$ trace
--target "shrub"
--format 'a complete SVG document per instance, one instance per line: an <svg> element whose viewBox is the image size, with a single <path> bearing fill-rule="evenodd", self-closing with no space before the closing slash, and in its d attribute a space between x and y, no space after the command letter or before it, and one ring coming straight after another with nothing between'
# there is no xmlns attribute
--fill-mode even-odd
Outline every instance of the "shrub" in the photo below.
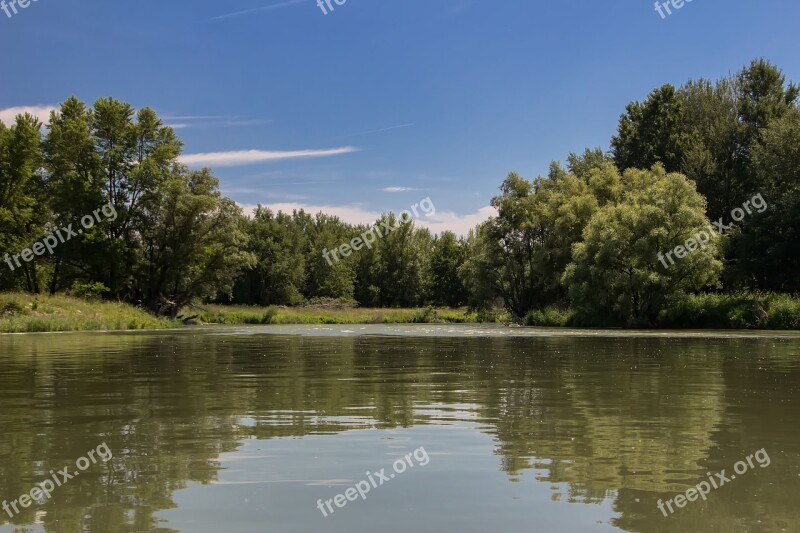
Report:
<svg viewBox="0 0 800 533"><path fill-rule="evenodd" d="M430 308L423 309L415 313L414 317L412 319L412 323L432 323L439 322L438 313L433 307L428 307Z"/></svg>
<svg viewBox="0 0 800 533"><path fill-rule="evenodd" d="M26 308L22 306L19 302L12 300L6 302L0 306L0 316L26 315L28 312Z"/></svg>
<svg viewBox="0 0 800 533"><path fill-rule="evenodd" d="M659 323L662 327L685 328L732 329L800 329L800 300L789 295L783 294L741 292L732 294L708 294L688 295L675 299L659 316Z"/></svg>
<svg viewBox="0 0 800 533"><path fill-rule="evenodd" d="M67 295L93 301L99 301L101 298L103 293L108 293L110 289L103 284L99 282L91 284L75 282L72 286L66 293Z"/></svg>
<svg viewBox="0 0 800 533"><path fill-rule="evenodd" d="M565 327L572 324L573 314L571 311L563 310L553 307L548 307L542 310L531 310L525 317L523 323L528 326L553 327Z"/></svg>
<svg viewBox="0 0 800 533"><path fill-rule="evenodd" d="M276 306L272 306L267 309L262 318L261 324L271 324L275 323L278 314L278 310Z"/></svg>

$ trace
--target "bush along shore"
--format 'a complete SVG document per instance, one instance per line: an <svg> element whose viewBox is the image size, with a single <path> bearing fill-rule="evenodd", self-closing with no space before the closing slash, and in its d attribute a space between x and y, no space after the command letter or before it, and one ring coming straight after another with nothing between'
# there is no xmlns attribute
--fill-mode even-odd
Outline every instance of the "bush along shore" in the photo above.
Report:
<svg viewBox="0 0 800 533"><path fill-rule="evenodd" d="M709 294L687 295L681 297L670 304L661 311L653 327L664 329L737 329L792 330L800 329L800 298L785 294L740 292L731 294ZM526 314L521 323L528 326L565 327L620 327L629 325L613 318L586 315L567 309L555 307L547 307L541 310L534 310Z"/></svg>
<svg viewBox="0 0 800 533"><path fill-rule="evenodd" d="M584 316L567 308L549 307L529 312L525 317L515 318L502 309L476 311L465 308L423 308L413 309L361 308L343 305L321 305L305 307L212 305L191 308L191 312L172 320L156 317L144 310L124 303L111 303L66 296L36 296L25 293L0 294L0 333L144 330L154 330L183 327L189 325L391 324L495 324L561 328L568 327L625 327L624 323ZM800 299L783 294L764 294L739 293L735 294L704 294L684 297L660 313L657 328L670 329L730 329L791 330L800 329Z"/></svg>

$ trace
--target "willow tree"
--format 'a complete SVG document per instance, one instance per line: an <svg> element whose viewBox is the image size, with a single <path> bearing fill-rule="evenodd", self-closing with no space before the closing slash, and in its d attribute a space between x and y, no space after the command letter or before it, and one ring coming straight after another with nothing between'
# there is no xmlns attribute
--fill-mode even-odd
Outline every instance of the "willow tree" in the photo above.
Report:
<svg viewBox="0 0 800 533"><path fill-rule="evenodd" d="M681 174L667 173L662 166L656 165L650 171L630 169L623 174L624 193L620 201L607 204L593 215L583 233L583 241L574 246L572 260L563 277L573 303L585 321L596 323L601 321L620 322L630 325L647 325L655 323L658 313L670 300L686 291L698 290L718 281L722 266L719 260L719 239L710 228L711 224L705 214L706 202L693 183ZM671 261L661 261L661 257L695 237L701 231L706 231L702 248L695 242L694 250L681 254Z"/></svg>

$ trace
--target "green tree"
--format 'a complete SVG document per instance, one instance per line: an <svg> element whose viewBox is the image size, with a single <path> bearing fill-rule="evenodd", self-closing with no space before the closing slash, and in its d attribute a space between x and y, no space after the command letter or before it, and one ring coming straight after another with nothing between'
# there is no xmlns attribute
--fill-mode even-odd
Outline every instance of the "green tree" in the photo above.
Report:
<svg viewBox="0 0 800 533"><path fill-rule="evenodd" d="M429 296L431 304L457 307L467 303L467 296L465 287L459 275L459 270L464 262L466 249L464 243L458 239L453 232L447 231L434 238L432 254L430 262L430 281Z"/></svg>
<svg viewBox="0 0 800 533"><path fill-rule="evenodd" d="M472 309L483 309L494 306L498 299L502 304L502 289L500 285L502 265L501 257L502 251L499 243L490 236L492 221L490 220L480 224L470 231L465 241L466 259L459 269L459 276L468 294L467 304Z"/></svg>
<svg viewBox="0 0 800 533"><path fill-rule="evenodd" d="M243 222L240 208L231 200L221 196L218 190L219 182L208 170L194 171L178 166L160 189L160 194L153 196L147 205L145 230L142 235L143 247L143 259L136 265L136 289L146 307L156 313L176 318L182 309L197 299L211 298L222 292L230 292L238 271L255 263L255 258L246 251L247 236L242 227Z"/></svg>
<svg viewBox="0 0 800 533"><path fill-rule="evenodd" d="M611 141L613 157L617 167L621 170L632 168L646 169L657 163L662 163L668 171L679 171L682 164L687 138L681 127L684 109L683 102L674 86L670 84L666 84L650 93L645 102L633 102L626 107L626 113L621 116L617 135Z"/></svg>
<svg viewBox="0 0 800 533"><path fill-rule="evenodd" d="M746 164L740 148L742 129L738 113L738 104L736 92L737 83L736 79L724 78L715 84L707 80L690 81L681 88L681 94L684 104L683 128L689 137L680 171L697 184L698 190L708 199L708 214L714 220L729 213L732 206L739 202L744 190L742 179L746 172Z"/></svg>
<svg viewBox="0 0 800 533"><path fill-rule="evenodd" d="M487 295L494 292L502 298L507 309L518 316L523 316L530 310L563 301L566 296L561 280L564 270L571 260L571 250L574 243L579 241L585 226L600 203L619 193L619 176L613 164L605 160L601 153L587 151L583 157L570 155L570 165L582 173L582 178L566 171L557 164L553 164L548 177L539 177L532 184L514 173L510 174L501 187L501 194L492 200L492 204L498 211L498 215L487 222L485 230L477 234L476 244L480 252L466 269L478 275L497 276L496 281L479 280L469 285Z"/></svg>
<svg viewBox="0 0 800 533"><path fill-rule="evenodd" d="M29 247L43 236L44 229L49 222L49 211L40 207L45 201L43 177L41 173L42 157L40 142L41 123L34 117L28 114L17 116L15 123L9 127L0 122L0 249L4 255L0 283L4 289L18 288L18 282L21 276L28 291L39 292L39 277L37 273L37 261L26 262L20 259L18 264L12 257Z"/></svg>
<svg viewBox="0 0 800 533"><path fill-rule="evenodd" d="M72 239L68 246L58 247L50 292L55 292L62 283L78 280L83 282L98 281L109 287L112 296L125 299L133 298L134 283L133 272L141 255L140 236L149 222L146 213L160 198L162 186L170 179L182 145L171 128L165 126L152 110L145 108L137 112L128 104L110 98L98 100L91 110L73 96L63 103L59 113L53 114L44 144L48 175L49 198L57 223L63 226L77 223L80 219L106 204L113 206L117 214L116 220L106 220Z"/></svg>
<svg viewBox="0 0 800 533"><path fill-rule="evenodd" d="M356 274L355 267L356 259L349 258L337 260L329 255L330 259L326 259L322 252L337 249L343 244L351 241L358 232L350 225L344 223L336 217L320 213L307 223L308 245L306 261L306 282L304 292L307 298L330 298L348 301L354 299L355 281ZM363 253L363 250L355 253Z"/></svg>
<svg viewBox="0 0 800 533"><path fill-rule="evenodd" d="M280 212L276 214L260 205L256 210L253 219L246 224L249 237L248 250L256 257L256 263L246 271L238 283L246 288L250 295L250 303L261 305L283 305L300 303L303 299L301 291L305 283L306 237L291 215Z"/></svg>
<svg viewBox="0 0 800 533"><path fill-rule="evenodd" d="M721 271L721 263L718 259L718 240L708 228L710 223L705 215L706 203L691 181L676 173L668 173L658 164L648 171L630 169L623 174L625 193L620 203L610 203L595 213L584 231L584 240L574 246L572 263L567 267L563 280L568 287L571 300L587 322L605 322L608 316L628 325L651 325L655 323L658 313L670 299L686 291L698 290L715 283ZM660 254L666 254L701 230L706 230L708 237L708 244L671 263L660 259Z"/></svg>
<svg viewBox="0 0 800 533"><path fill-rule="evenodd" d="M800 292L800 111L795 110L783 116L761 132L762 142L753 150L754 169L763 191L762 197L767 205L764 211L749 216L740 231L733 235L732 263L728 276L734 284L746 287L789 292Z"/></svg>

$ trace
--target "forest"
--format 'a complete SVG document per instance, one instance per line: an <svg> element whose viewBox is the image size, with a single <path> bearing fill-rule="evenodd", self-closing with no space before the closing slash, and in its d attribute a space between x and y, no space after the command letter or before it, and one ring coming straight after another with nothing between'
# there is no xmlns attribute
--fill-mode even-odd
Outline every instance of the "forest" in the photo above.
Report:
<svg viewBox="0 0 800 533"><path fill-rule="evenodd" d="M14 124L0 124L0 256L18 254L54 231L108 206L116 214L14 270L0 263L0 291L71 295L125 302L173 320L190 305L206 303L297 306L327 303L369 307L467 307L488 318L501 312L528 325L731 327L800 328L800 89L767 59L758 59L739 71L720 80L692 79L678 87L667 83L624 108L609 150L587 148L568 155L565 163L553 162L547 175L528 179L511 171L490 202L497 214L462 237L448 231L437 235L389 212L376 222L396 228L369 248L330 264L322 254L369 230L323 213L275 212L260 206L250 217L222 193L212 169L192 170L179 163L182 142L152 108L138 108L112 98L101 98L90 106L71 96L44 125L31 115L18 115ZM759 197L765 206L738 217L736 210ZM706 230L702 247L693 237ZM670 262L658 259L675 250Z"/></svg>

